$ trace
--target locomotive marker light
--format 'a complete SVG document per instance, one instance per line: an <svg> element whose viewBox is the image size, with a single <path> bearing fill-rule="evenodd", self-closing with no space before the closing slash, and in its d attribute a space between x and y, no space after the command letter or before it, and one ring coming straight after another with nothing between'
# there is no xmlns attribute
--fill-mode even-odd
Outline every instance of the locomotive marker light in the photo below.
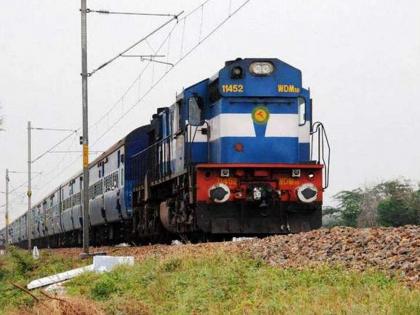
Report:
<svg viewBox="0 0 420 315"><path fill-rule="evenodd" d="M316 200L318 191L316 187L316 186L311 183L306 183L297 188L297 195L300 201L304 203L310 203Z"/></svg>
<svg viewBox="0 0 420 315"><path fill-rule="evenodd" d="M228 177L230 176L230 172L229 169L221 169L221 173L220 176L223 177Z"/></svg>
<svg viewBox="0 0 420 315"><path fill-rule="evenodd" d="M301 170L299 169L292 169L292 174L291 176L295 178L297 178L301 177Z"/></svg>
<svg viewBox="0 0 420 315"><path fill-rule="evenodd" d="M241 67L237 66L233 68L232 67L231 74L231 78L234 79L241 79L243 76L243 69Z"/></svg>
<svg viewBox="0 0 420 315"><path fill-rule="evenodd" d="M249 67L249 71L254 75L262 76L266 76L272 74L274 70L274 65L269 62L252 62Z"/></svg>

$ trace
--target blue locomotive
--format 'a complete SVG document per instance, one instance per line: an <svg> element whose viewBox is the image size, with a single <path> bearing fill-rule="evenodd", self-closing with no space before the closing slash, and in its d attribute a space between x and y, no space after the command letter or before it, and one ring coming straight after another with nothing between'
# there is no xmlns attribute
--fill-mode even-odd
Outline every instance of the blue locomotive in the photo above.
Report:
<svg viewBox="0 0 420 315"><path fill-rule="evenodd" d="M292 233L319 228L322 220L321 211L323 192L327 185L329 152L325 153L324 144L328 144L322 124L312 122L312 103L309 90L302 87L301 71L275 58L253 59L231 60L214 76L184 89L171 106L159 108L149 124L133 130L90 164L89 213L92 244L96 245L119 241L136 240L164 240L167 235L235 235ZM40 246L66 246L82 244L82 220L81 203L82 173L77 173L31 209L31 230L33 242ZM24 244L27 239L27 212L11 224L9 232L11 243Z"/></svg>

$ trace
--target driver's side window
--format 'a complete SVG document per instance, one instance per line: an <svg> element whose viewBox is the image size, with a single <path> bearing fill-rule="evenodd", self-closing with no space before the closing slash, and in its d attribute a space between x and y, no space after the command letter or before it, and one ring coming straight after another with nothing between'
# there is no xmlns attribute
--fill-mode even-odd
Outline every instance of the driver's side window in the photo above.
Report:
<svg viewBox="0 0 420 315"><path fill-rule="evenodd" d="M298 110L299 122L299 126L301 126L305 124L306 120L306 103L304 98L300 97L298 99Z"/></svg>
<svg viewBox="0 0 420 315"><path fill-rule="evenodd" d="M197 96L193 96L189 98L188 103L188 123L193 126L197 126L201 125L201 117L200 98Z"/></svg>

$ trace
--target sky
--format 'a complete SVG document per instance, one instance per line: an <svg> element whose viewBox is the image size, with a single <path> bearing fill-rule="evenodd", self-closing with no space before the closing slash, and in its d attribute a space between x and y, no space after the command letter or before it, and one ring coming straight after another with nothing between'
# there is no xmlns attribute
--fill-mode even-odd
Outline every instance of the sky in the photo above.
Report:
<svg viewBox="0 0 420 315"><path fill-rule="evenodd" d="M240 57L276 57L302 70L304 86L312 91L314 119L324 122L332 147L330 177L330 186L326 192L326 205L335 203L332 197L337 192L396 178L420 181L420 125L418 121L420 114L420 2L413 0L355 0L349 1L317 0L305 1L251 0L239 12L233 13L245 0L211 0L201 7L204 0L118 0L88 0L88 8L115 11L164 13L176 14L184 10L184 16L193 9L198 9L184 19L171 23L130 52L134 54L163 54L161 61L177 64L173 67L161 64L142 62L136 58L121 58L89 77L89 113L91 150L101 152L138 126L148 123L156 108L171 105L183 88L215 74L226 61ZM4 172L6 168L16 172L10 175L10 215L13 220L26 211L27 121L31 121L34 127L78 130L82 124L81 83L80 20L79 1L36 0L0 1L0 113L4 119L4 131L0 131L0 191L5 192ZM91 12L88 16L88 67L90 72L168 20L170 18L120 15L99 15ZM33 204L48 195L52 190L81 169L79 133L33 130L32 135L32 160L37 158L66 136L70 137L53 151L73 151L66 154L57 152L47 154L33 163ZM0 207L0 228L4 225L4 207ZM0 206L4 205L5 195L0 193ZM207 36L220 24L212 36Z"/></svg>

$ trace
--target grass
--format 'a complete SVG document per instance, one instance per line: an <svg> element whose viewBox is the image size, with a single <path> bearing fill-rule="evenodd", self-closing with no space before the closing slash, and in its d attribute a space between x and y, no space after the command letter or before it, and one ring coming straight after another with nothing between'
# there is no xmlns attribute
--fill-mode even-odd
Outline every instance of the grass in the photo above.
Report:
<svg viewBox="0 0 420 315"><path fill-rule="evenodd" d="M132 267L122 266L109 273L98 274L86 273L66 283L68 294L75 303L83 303L92 314L94 308L100 310L94 314L101 314L103 309L106 314L304 314L420 314L420 289L408 289L401 283L379 272L371 271L362 273L345 269L341 267L322 266L298 269L282 269L270 266L263 262L244 255L216 251L203 254L191 253L184 257L173 255L166 258L151 258L136 264ZM55 255L48 251L41 251L41 258L35 262L26 251L13 249L7 256L0 256L0 315L12 311L17 315L29 309L31 313L62 314L62 309L56 312L39 311L39 307L30 296L12 287L10 281L24 286L33 279L78 267L89 262Z"/></svg>
<svg viewBox="0 0 420 315"><path fill-rule="evenodd" d="M398 282L381 273L373 271L362 273L346 270L342 268L322 266L310 269L281 269L269 266L262 262L243 256L216 252L203 256L171 257L164 260L150 259L131 267L120 267L109 273L103 274L88 273L69 282L67 286L70 295L85 296L100 304L110 314L199 314L203 313L214 314L371 314L420 314L420 291L406 288Z"/></svg>
<svg viewBox="0 0 420 315"><path fill-rule="evenodd" d="M23 287L29 282L35 279L71 269L75 268L89 263L52 254L49 250L41 250L41 257L37 260L32 259L32 257L27 251L18 249L11 247L7 255L0 256L0 314L4 314L10 310L20 307L31 307L34 303L34 299L27 294L15 288L11 283L15 283Z"/></svg>

